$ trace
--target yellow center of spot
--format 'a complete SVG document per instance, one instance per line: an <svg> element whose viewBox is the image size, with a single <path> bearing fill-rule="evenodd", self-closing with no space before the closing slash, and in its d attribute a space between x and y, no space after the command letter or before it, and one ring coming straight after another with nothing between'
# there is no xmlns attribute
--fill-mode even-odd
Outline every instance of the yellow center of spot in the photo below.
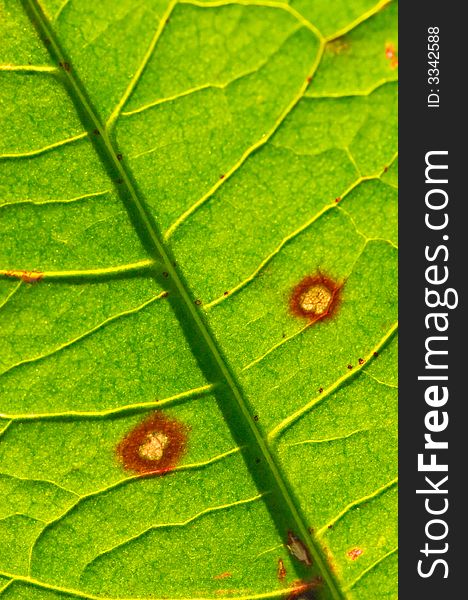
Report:
<svg viewBox="0 0 468 600"><path fill-rule="evenodd" d="M168 444L169 439L164 433L160 432L155 432L148 435L145 440L140 446L138 452L141 458L149 460L156 461L160 460L163 456L164 450Z"/></svg>
<svg viewBox="0 0 468 600"><path fill-rule="evenodd" d="M327 311L333 296L332 291L322 284L318 284L312 286L300 296L300 305L303 311L318 315L322 315Z"/></svg>

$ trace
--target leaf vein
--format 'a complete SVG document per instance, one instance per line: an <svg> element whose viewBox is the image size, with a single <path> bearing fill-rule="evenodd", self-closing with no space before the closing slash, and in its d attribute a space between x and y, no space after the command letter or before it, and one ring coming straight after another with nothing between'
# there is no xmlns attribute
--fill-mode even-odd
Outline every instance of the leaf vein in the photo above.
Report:
<svg viewBox="0 0 468 600"><path fill-rule="evenodd" d="M44 360L76 344L121 318L137 313L161 298L165 297L165 292L161 292L161 293L140 305L134 308L121 312L106 319L91 329L45 353L34 357L22 360L12 365L0 373L1 377L22 366Z"/></svg>
<svg viewBox="0 0 468 600"><path fill-rule="evenodd" d="M252 154L266 144L273 136L301 99L309 85L309 82L318 68L323 52L324 45L321 43L318 48L317 52L307 77L301 85L297 94L286 107L275 122L270 130L262 135L261 138L244 151L236 163L224 174L224 178L219 180L200 198L195 202L174 221L166 231L163 238L167 240L171 237L177 228L187 221L189 217L208 201L227 180L237 172Z"/></svg>
<svg viewBox="0 0 468 600"><path fill-rule="evenodd" d="M209 393L216 389L216 384L209 384L191 389L166 398L133 404L97 411L68 411L52 413L28 413L18 414L0 413L0 418L5 418L18 421L59 420L66 418L87 419L95 419L106 418L111 416L137 412L154 408L154 409L178 403L182 400L196 398Z"/></svg>
<svg viewBox="0 0 468 600"><path fill-rule="evenodd" d="M68 144L71 144L84 138L88 136L88 132L83 132L81 133L70 137L60 141L54 142L38 149L34 149L34 150L15 153L8 153L0 154L0 159L17 159L33 157L51 151Z"/></svg>
<svg viewBox="0 0 468 600"><path fill-rule="evenodd" d="M398 552L398 545L392 549L384 555L378 559L363 571L359 575L356 579L355 579L346 587L346 591L350 591L358 582L370 572L376 568L379 564L397 552Z"/></svg>
<svg viewBox="0 0 468 600"><path fill-rule="evenodd" d="M372 492L350 503L346 506L336 515L332 518L322 527L315 534L320 537L327 532L330 527L335 525L340 520L349 512L360 505L380 496L388 490L396 486L398 482L398 476Z"/></svg>
<svg viewBox="0 0 468 600"><path fill-rule="evenodd" d="M252 503L264 498L268 492L263 492L253 497L232 502L212 507L207 508L203 510L183 521L175 522L161 523L153 525L113 546L98 554L83 567L82 577L85 574L86 570L103 557L143 537L151 532L159 529L182 528L207 515L243 505Z"/></svg>
<svg viewBox="0 0 468 600"><path fill-rule="evenodd" d="M298 419L321 403L347 381L360 373L365 366L375 359L374 354L387 344L396 332L398 328L398 320L392 326L385 335L371 351L367 355L362 365L357 365L356 368L339 378L321 393L278 424L269 432L268 437L271 441L277 441L284 431L294 424Z"/></svg>

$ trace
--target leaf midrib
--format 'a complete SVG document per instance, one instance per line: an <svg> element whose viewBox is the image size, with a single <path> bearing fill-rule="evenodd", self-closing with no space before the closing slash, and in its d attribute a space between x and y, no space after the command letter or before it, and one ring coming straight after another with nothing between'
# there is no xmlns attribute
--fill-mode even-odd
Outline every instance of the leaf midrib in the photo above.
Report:
<svg viewBox="0 0 468 600"><path fill-rule="evenodd" d="M145 205L140 199L129 175L117 157L118 153L106 129L101 122L81 84L72 69L62 69L61 74L64 85L81 118L85 117L83 125L87 127L91 122L100 135L90 136L94 145L101 143L101 148L112 167L121 179L136 212L139 222L138 224L148 237L152 245L152 250L156 260L168 274L181 298L186 312L202 339L209 355L219 371L237 404L244 420L244 424L253 436L258 452L263 458L272 480L277 486L277 493L297 532L310 551L318 568L322 575L334 600L341 600L343 596L335 576L331 571L311 535L298 509L276 462L251 415L238 383L224 360L213 335L191 298L190 293L177 273L164 244ZM49 41L48 50L52 57L60 64L68 63L65 52L61 47L49 22L37 0L23 0L30 10L25 9L34 26L38 27ZM141 234L137 229L136 234L141 238Z"/></svg>

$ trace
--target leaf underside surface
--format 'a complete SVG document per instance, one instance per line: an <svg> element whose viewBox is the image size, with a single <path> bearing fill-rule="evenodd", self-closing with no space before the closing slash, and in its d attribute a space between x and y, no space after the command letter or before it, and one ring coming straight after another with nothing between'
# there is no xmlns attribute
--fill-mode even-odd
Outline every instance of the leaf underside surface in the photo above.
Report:
<svg viewBox="0 0 468 600"><path fill-rule="evenodd" d="M0 595L2 600L135 599L300 598L373 600L397 599L397 3L371 0L212 1L182 0L0 0L0 442ZM164 476L143 476L124 468L116 449L131 431L156 411L181 423L187 432L187 447L176 467ZM328 318L315 321L292 314L289 298L303 278L322 274L338 283L340 300Z"/></svg>

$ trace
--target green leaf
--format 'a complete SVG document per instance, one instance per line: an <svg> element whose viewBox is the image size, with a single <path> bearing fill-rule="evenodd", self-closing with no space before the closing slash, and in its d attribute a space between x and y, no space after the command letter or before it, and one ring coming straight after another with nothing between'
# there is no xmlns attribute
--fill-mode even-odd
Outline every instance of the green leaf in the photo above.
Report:
<svg viewBox="0 0 468 600"><path fill-rule="evenodd" d="M396 454L397 202L396 181L396 6L395 2L298 0L288 4L274 1L62 0L1 0L0 85L0 304L2 315L0 367L0 589L1 600L283 598L366 599L397 597ZM123 438L156 412L182 424L188 443L180 461L169 473L146 475L125 468L119 453ZM302 318L291 309L293 289L309 276L336 282L327 320Z"/></svg>

